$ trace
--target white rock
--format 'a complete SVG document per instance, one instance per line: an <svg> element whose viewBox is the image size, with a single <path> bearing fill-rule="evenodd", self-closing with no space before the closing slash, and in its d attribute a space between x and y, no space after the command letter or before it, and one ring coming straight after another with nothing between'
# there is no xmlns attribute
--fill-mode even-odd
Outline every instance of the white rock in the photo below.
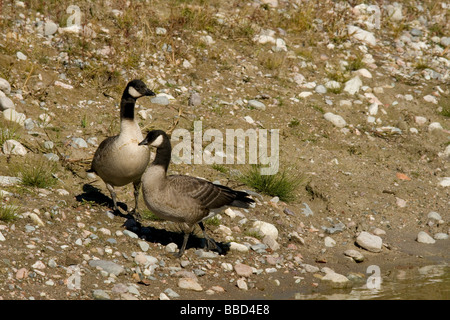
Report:
<svg viewBox="0 0 450 320"><path fill-rule="evenodd" d="M443 152L438 153L439 156L442 157L450 157L450 145L447 145L447 146Z"/></svg>
<svg viewBox="0 0 450 320"><path fill-rule="evenodd" d="M432 104L437 104L438 102L436 98L434 96L430 95L427 95L422 98L427 102L434 103Z"/></svg>
<svg viewBox="0 0 450 320"><path fill-rule="evenodd" d="M300 98L306 98L314 93L306 91L305 92L301 92L299 95Z"/></svg>
<svg viewBox="0 0 450 320"><path fill-rule="evenodd" d="M220 233L224 236L231 236L232 234L232 232L230 228L224 225L219 225L219 226L216 230L216 232Z"/></svg>
<svg viewBox="0 0 450 320"><path fill-rule="evenodd" d="M22 181L20 178L7 176L0 176L0 186L9 186L18 184Z"/></svg>
<svg viewBox="0 0 450 320"><path fill-rule="evenodd" d="M27 154L27 152L24 146L19 142L15 140L9 139L11 140L6 140L3 145L3 153L9 155L18 155L23 156Z"/></svg>
<svg viewBox="0 0 450 320"><path fill-rule="evenodd" d="M58 30L58 25L52 21L51 20L47 20L44 24L41 24L38 28L38 33L42 34L45 36L49 36L55 34Z"/></svg>
<svg viewBox="0 0 450 320"><path fill-rule="evenodd" d="M148 119L147 118L147 110L140 110L139 112L138 110L138 115L144 120Z"/></svg>
<svg viewBox="0 0 450 320"><path fill-rule="evenodd" d="M430 123L428 127L428 131L431 132L435 130L443 130L443 129L442 125L438 122L434 122Z"/></svg>
<svg viewBox="0 0 450 320"><path fill-rule="evenodd" d="M44 223L36 213L30 213L29 216L30 219L37 225L41 227L44 227L45 225Z"/></svg>
<svg viewBox="0 0 450 320"><path fill-rule="evenodd" d="M0 111L3 111L9 109L15 109L15 106L13 101L9 98L5 96L1 96L0 99Z"/></svg>
<svg viewBox="0 0 450 320"><path fill-rule="evenodd" d="M162 301L170 300L170 299L166 294L162 292L161 294L160 292L159 299L160 300L164 300Z"/></svg>
<svg viewBox="0 0 450 320"><path fill-rule="evenodd" d="M191 278L180 278L178 282L178 287L182 288L183 289L195 291L202 291L203 289L201 286L195 279Z"/></svg>
<svg viewBox="0 0 450 320"><path fill-rule="evenodd" d="M244 119L247 123L252 124L256 123L255 122L250 116L245 116Z"/></svg>
<svg viewBox="0 0 450 320"><path fill-rule="evenodd" d="M386 235L386 232L383 230L379 228L376 228L372 230L372 233L375 235L379 236L383 235Z"/></svg>
<svg viewBox="0 0 450 320"><path fill-rule="evenodd" d="M323 277L322 277L321 281L327 282L331 287L336 288L347 288L352 286L351 282L348 278L343 275L333 272L329 272Z"/></svg>
<svg viewBox="0 0 450 320"><path fill-rule="evenodd" d="M274 8L278 7L278 0L261 0L261 3L266 4L267 4L272 7Z"/></svg>
<svg viewBox="0 0 450 320"><path fill-rule="evenodd" d="M356 39L366 43L367 44L374 46L376 45L376 39L373 33L372 32L366 31L360 28L355 26L350 25L347 27L348 33L349 35Z"/></svg>
<svg viewBox="0 0 450 320"><path fill-rule="evenodd" d="M236 217L236 213L230 208L228 208L223 212L232 219L234 219Z"/></svg>
<svg viewBox="0 0 450 320"><path fill-rule="evenodd" d="M375 123L376 122L376 118L372 116L368 116L367 118L367 122L370 123Z"/></svg>
<svg viewBox="0 0 450 320"><path fill-rule="evenodd" d="M275 241L278 237L278 231L276 227L272 224L262 221L256 221L253 223L253 227L251 230L256 232L260 234L262 237L269 236L273 238Z"/></svg>
<svg viewBox="0 0 450 320"><path fill-rule="evenodd" d="M352 101L348 100L340 100L339 105L342 107L351 107L352 105Z"/></svg>
<svg viewBox="0 0 450 320"><path fill-rule="evenodd" d="M167 30L165 28L161 27L157 27L155 30L156 34L159 35L163 35L167 34Z"/></svg>
<svg viewBox="0 0 450 320"><path fill-rule="evenodd" d="M254 37L253 40L254 41L260 43L260 44L271 43L275 44L276 42L275 35L275 31L268 29L263 29L260 33L260 34Z"/></svg>
<svg viewBox="0 0 450 320"><path fill-rule="evenodd" d="M405 207L406 207L407 201L403 199L396 197L396 204L397 206L402 208Z"/></svg>
<svg viewBox="0 0 450 320"><path fill-rule="evenodd" d="M377 103L373 103L369 106L368 111L370 115L376 115L378 112L378 105Z"/></svg>
<svg viewBox="0 0 450 320"><path fill-rule="evenodd" d="M425 232L424 231L420 231L417 236L417 242L428 244L434 244L435 242L435 240L429 235Z"/></svg>
<svg viewBox="0 0 450 320"><path fill-rule="evenodd" d="M438 185L444 187L449 187L450 185L450 177L442 177L444 178L439 178L439 180Z"/></svg>
<svg viewBox="0 0 450 320"><path fill-rule="evenodd" d="M73 146L77 148L88 148L88 146L85 140L81 138L76 137L72 137L72 141L74 144Z"/></svg>
<svg viewBox="0 0 450 320"><path fill-rule="evenodd" d="M236 283L237 287L242 290L248 290L248 286L247 283L244 278L240 278L242 279L238 279Z"/></svg>
<svg viewBox="0 0 450 320"><path fill-rule="evenodd" d="M395 21L399 21L403 20L402 9L402 4L400 4L396 2L393 3L395 4L390 5L392 4L387 5L387 14L391 20Z"/></svg>
<svg viewBox="0 0 450 320"><path fill-rule="evenodd" d="M349 80L345 83L344 91L348 92L348 93L353 95L358 92L361 86L362 86L362 82L359 76L355 76L355 77Z"/></svg>
<svg viewBox="0 0 450 320"><path fill-rule="evenodd" d="M223 262L221 265L222 269L225 271L233 271L233 265L230 263Z"/></svg>
<svg viewBox="0 0 450 320"><path fill-rule="evenodd" d="M276 52L284 51L288 51L287 50L286 42L283 39L279 38L278 37L275 41L275 45L272 50Z"/></svg>
<svg viewBox="0 0 450 320"><path fill-rule="evenodd" d="M24 126L24 125L26 118L25 114L17 112L16 110L12 109L7 109L3 111L3 116L6 120L18 123L19 125Z"/></svg>
<svg viewBox="0 0 450 320"><path fill-rule="evenodd" d="M6 94L10 94L11 90L11 86L9 82L5 79L4 78L0 78L0 91L4 92Z"/></svg>
<svg viewBox="0 0 450 320"><path fill-rule="evenodd" d="M437 233L434 235L434 239L437 240L445 240L449 238L449 235L445 233Z"/></svg>
<svg viewBox="0 0 450 320"><path fill-rule="evenodd" d="M173 253L177 252L178 248L178 245L177 244L172 242L167 245L166 244L165 251L169 253Z"/></svg>
<svg viewBox="0 0 450 320"><path fill-rule="evenodd" d="M230 242L230 250L236 251L244 253L249 251L249 249L246 245L234 242Z"/></svg>
<svg viewBox="0 0 450 320"><path fill-rule="evenodd" d="M358 75L366 78L372 79L372 75L367 69L363 68L361 69L360 69L354 72Z"/></svg>
<svg viewBox="0 0 450 320"><path fill-rule="evenodd" d="M415 118L415 122L420 125L424 125L427 121L427 118L420 116L416 116Z"/></svg>
<svg viewBox="0 0 450 320"><path fill-rule="evenodd" d="M326 87L323 85L319 85L315 87L315 91L318 93L323 94L325 94L327 91Z"/></svg>
<svg viewBox="0 0 450 320"><path fill-rule="evenodd" d="M73 24L73 25L61 28L62 27L58 28L58 33L62 33L63 34L65 33L76 34L82 31L82 27L77 25L78 24Z"/></svg>
<svg viewBox="0 0 450 320"><path fill-rule="evenodd" d="M68 84L66 84L62 82L57 80L57 81L54 82L54 85L57 86L70 90L71 89L73 89L73 86Z"/></svg>
<svg viewBox="0 0 450 320"><path fill-rule="evenodd" d="M330 112L328 112L324 114L324 119L331 122L336 126L342 128L346 126L347 125L345 120L344 120L342 116L336 115Z"/></svg>
<svg viewBox="0 0 450 320"><path fill-rule="evenodd" d="M363 248L369 251L374 252L380 252L382 247L382 239L378 236L373 235L367 232L363 231L359 235L356 239L356 243Z"/></svg>
<svg viewBox="0 0 450 320"><path fill-rule="evenodd" d="M265 104L256 100L249 100L248 102L248 106L252 108L254 108L258 110L265 110L266 108Z"/></svg>
<svg viewBox="0 0 450 320"><path fill-rule="evenodd" d="M296 73L295 75L294 73L293 79L296 84L300 85L304 84L305 80L306 80L304 76L302 74Z"/></svg>
<svg viewBox="0 0 450 320"><path fill-rule="evenodd" d="M441 215L437 212L433 211L430 211L427 216L428 219L433 219L438 221L443 219L442 218Z"/></svg>
<svg viewBox="0 0 450 320"><path fill-rule="evenodd" d="M270 235L266 235L263 239L262 242L270 248L271 250L276 251L280 248L280 246L276 240L271 236Z"/></svg>
<svg viewBox="0 0 450 320"><path fill-rule="evenodd" d="M203 36L200 38L205 44L210 45L214 44L215 42L211 36L210 35L206 35L204 36Z"/></svg>
<svg viewBox="0 0 450 320"><path fill-rule="evenodd" d="M336 241L330 237L328 235L326 238L325 236L324 243L326 247L334 247L336 245Z"/></svg>
<svg viewBox="0 0 450 320"><path fill-rule="evenodd" d="M16 54L17 58L20 60L27 60L27 56L21 52L19 50Z"/></svg>
<svg viewBox="0 0 450 320"><path fill-rule="evenodd" d="M363 254L356 250L351 249L344 251L344 255L348 256L352 258L357 262L362 262L364 259L365 258Z"/></svg>
<svg viewBox="0 0 450 320"><path fill-rule="evenodd" d="M337 90L341 88L341 84L339 82L332 80L331 81L327 81L325 84L325 87L328 89Z"/></svg>

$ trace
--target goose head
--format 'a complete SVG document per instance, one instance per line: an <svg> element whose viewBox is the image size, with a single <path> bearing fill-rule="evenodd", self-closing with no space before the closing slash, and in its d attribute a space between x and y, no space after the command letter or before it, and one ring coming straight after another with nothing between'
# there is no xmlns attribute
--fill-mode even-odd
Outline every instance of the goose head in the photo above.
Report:
<svg viewBox="0 0 450 320"><path fill-rule="evenodd" d="M156 94L146 86L144 82L138 79L134 79L128 83L126 89L125 88L125 93L135 99L137 99L143 96L155 96Z"/></svg>
<svg viewBox="0 0 450 320"><path fill-rule="evenodd" d="M143 141L140 142L139 145L146 145L151 146L157 148L161 148L164 146L164 142L170 141L169 140L167 135L164 131L160 130L151 130L153 131L149 131Z"/></svg>

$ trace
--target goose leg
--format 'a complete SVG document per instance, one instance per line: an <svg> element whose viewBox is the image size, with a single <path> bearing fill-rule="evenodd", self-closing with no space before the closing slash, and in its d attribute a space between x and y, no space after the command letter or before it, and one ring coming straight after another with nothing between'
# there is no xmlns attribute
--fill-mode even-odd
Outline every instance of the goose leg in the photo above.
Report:
<svg viewBox="0 0 450 320"><path fill-rule="evenodd" d="M174 253L174 255L176 258L180 258L183 254L185 250L190 233L186 232L185 231L184 236L183 243L181 248L180 249L177 253Z"/></svg>
<svg viewBox="0 0 450 320"><path fill-rule="evenodd" d="M113 186L107 183L106 182L106 186L108 190L110 193L111 197L113 201L114 210L115 212L119 212L118 205L117 207L116 194Z"/></svg>
<svg viewBox="0 0 450 320"><path fill-rule="evenodd" d="M200 227L203 232L204 237L207 243L207 247L208 249L215 248L219 253L220 254L222 253L222 249L218 246L214 239L208 236L206 233L205 226L204 228L203 222L200 222L198 223Z"/></svg>
<svg viewBox="0 0 450 320"><path fill-rule="evenodd" d="M131 212L131 213L135 218L136 220L140 220L141 218L141 216L138 211L138 201L140 189L141 184L141 180L133 182L134 191L135 205L134 209Z"/></svg>

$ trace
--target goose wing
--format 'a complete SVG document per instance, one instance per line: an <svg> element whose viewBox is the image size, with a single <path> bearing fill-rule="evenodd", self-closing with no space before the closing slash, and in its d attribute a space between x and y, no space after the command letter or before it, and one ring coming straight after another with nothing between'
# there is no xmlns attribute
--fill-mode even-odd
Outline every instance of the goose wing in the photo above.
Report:
<svg viewBox="0 0 450 320"><path fill-rule="evenodd" d="M212 209L219 208L226 205L230 205L235 200L248 195L245 192L237 191L231 189L225 186L216 185L206 180L188 176L178 175L167 176L170 187L176 190L176 192L196 200L203 207L207 209Z"/></svg>

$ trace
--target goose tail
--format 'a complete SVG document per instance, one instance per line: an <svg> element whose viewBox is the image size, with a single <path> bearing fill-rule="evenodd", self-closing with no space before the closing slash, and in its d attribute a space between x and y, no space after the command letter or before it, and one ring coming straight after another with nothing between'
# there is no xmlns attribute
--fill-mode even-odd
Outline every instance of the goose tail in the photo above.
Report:
<svg viewBox="0 0 450 320"><path fill-rule="evenodd" d="M236 191L234 190L235 195L235 199L233 201L230 205L236 207L244 208L248 208L255 202L253 199L249 198L249 194L243 191Z"/></svg>

